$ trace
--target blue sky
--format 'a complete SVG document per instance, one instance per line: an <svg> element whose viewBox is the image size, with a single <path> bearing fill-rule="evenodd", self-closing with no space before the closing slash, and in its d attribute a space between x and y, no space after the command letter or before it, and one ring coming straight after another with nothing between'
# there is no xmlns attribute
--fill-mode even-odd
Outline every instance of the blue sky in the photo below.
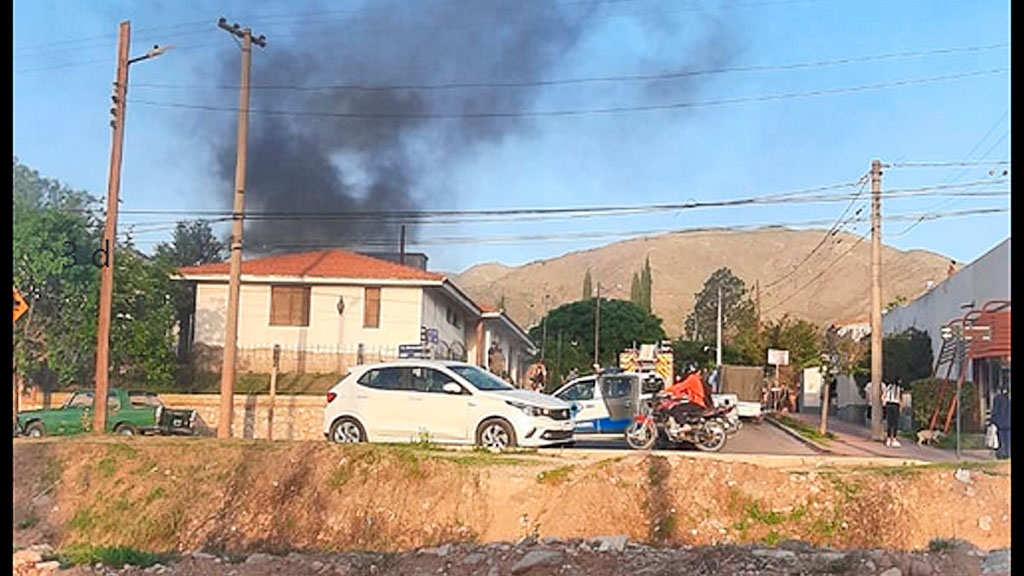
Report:
<svg viewBox="0 0 1024 576"><path fill-rule="evenodd" d="M719 70L659 83L623 81L545 86L529 93L521 112L686 104L672 109L520 119L500 133L446 155L434 146L448 137L445 120L432 122L402 149L417 165L407 193L424 209L478 209L630 205L727 200L857 181L876 158L896 165L884 171L884 191L986 181L972 191L1010 190L1002 162L1009 159L1009 3L911 0L745 0L727 3L657 0L551 0L545 10L590 12L579 37L549 58L539 75L542 80ZM215 125L233 137L235 113L151 106L133 100L234 107L238 93L221 89L220 67L238 69L238 51L216 22L223 15L267 36L268 47L255 53L254 83L273 83L280 73L266 69L272 51L290 51L311 41L338 38L329 59L379 49L390 54L367 81L401 83L403 44L386 30L348 33L370 9L401 11L412 4L389 0L374 2L89 2L20 0L14 3L14 151L19 160L47 175L102 197L105 192L110 148L109 110L118 21L131 20L133 57L156 43L176 45L167 55L131 67L119 230L135 227L135 240L144 251L168 237L172 220L194 217L187 211L224 209L233 186L219 177L208 135ZM486 261L515 265L609 243L629 234L691 228L823 222L823 230L842 215L848 202L689 210L638 216L530 222L508 221L423 226L413 234L435 269L457 271ZM901 249L926 249L968 263L1009 236L1010 212L968 217L884 222L883 242ZM884 201L887 216L1009 207L1009 196L958 198L930 195ZM467 25L480 35L501 34L502 13ZM485 77L458 77L458 69L430 81L505 81L498 66ZM424 0L435 15L478 0ZM985 161L986 165L927 167L898 164ZM868 223L848 223L843 230L863 235ZM173 215L130 214L148 209L181 211ZM847 214L867 203L867 189ZM840 64L834 61L876 56L883 57ZM268 117L253 114L253 130ZM145 85L172 84L198 88L163 88ZM931 82L918 80L959 75L963 77ZM763 100L783 93L802 96ZM508 237L543 237L529 242Z"/></svg>

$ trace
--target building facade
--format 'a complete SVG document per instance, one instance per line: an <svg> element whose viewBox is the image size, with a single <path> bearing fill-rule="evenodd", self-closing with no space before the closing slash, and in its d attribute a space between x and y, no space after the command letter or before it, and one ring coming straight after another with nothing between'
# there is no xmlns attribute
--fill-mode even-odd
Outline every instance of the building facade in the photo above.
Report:
<svg viewBox="0 0 1024 576"><path fill-rule="evenodd" d="M530 357L535 350L528 336L504 313L480 307L445 276L424 270L340 250L333 250L257 258L242 263L238 329L239 371L269 372L275 346L279 348L280 371L347 374L351 365L392 360L408 354L467 361L486 367L490 338L501 342L506 358L518 359ZM228 263L181 268L175 279L195 284L195 308L192 346L204 364L217 367L223 350L228 298ZM518 364L511 362L508 377L515 383L523 374Z"/></svg>

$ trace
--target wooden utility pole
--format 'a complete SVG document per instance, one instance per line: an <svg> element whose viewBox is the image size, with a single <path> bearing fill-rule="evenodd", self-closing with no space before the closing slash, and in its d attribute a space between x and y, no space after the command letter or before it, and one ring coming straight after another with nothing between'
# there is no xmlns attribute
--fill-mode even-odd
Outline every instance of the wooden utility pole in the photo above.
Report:
<svg viewBox="0 0 1024 576"><path fill-rule="evenodd" d="M103 434L106 428L107 412L107 398L109 387L109 337L112 308L114 257L116 241L116 228L125 120L125 111L130 39L130 21L120 22L114 101L111 124L113 128L108 182L106 219L101 247L107 254L101 270L101 277L97 335L97 348L95 372L95 384L92 428L94 433Z"/></svg>
<svg viewBox="0 0 1024 576"><path fill-rule="evenodd" d="M871 169L872 195L872 249L871 272L872 281L871 296L871 392L870 396L871 416L871 438L880 442L883 438L881 404L882 372L882 340L881 287L881 196L882 164L877 159L872 162Z"/></svg>
<svg viewBox="0 0 1024 576"><path fill-rule="evenodd" d="M251 64L251 47L253 43L265 47L265 36L253 38L251 28L242 29L237 23L229 27L225 18L221 18L217 26L242 39L241 85L239 111L232 234L230 253L228 310L223 355L220 406L217 434L218 438L230 438L232 434L233 404L233 394L236 372L236 363L241 261L243 238L244 197L246 169L246 151L249 115L250 72Z"/></svg>

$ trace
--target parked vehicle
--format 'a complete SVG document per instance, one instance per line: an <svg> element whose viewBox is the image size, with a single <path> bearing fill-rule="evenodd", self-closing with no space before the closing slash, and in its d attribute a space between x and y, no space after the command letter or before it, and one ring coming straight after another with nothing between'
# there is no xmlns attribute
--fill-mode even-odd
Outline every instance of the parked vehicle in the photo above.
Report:
<svg viewBox="0 0 1024 576"><path fill-rule="evenodd" d="M660 437L674 444L692 444L702 451L717 452L723 448L728 436L726 428L720 418L723 408L712 408L694 422L690 422L690 431L682 432L682 428L673 428L668 426L669 410L680 402L660 395L644 403L645 409L633 419L625 431L625 439L630 448L641 450L649 450L654 448Z"/></svg>
<svg viewBox="0 0 1024 576"><path fill-rule="evenodd" d="M649 380L634 372L607 371L598 375L583 376L568 383L554 392L552 396L572 404L575 413L576 435L611 434L620 434L627 428L639 409L642 398L648 397L661 387L651 390L645 389Z"/></svg>
<svg viewBox="0 0 1024 576"><path fill-rule="evenodd" d="M120 389L111 389L108 394L106 430L120 435L153 434L194 434L196 414L194 410L167 410L155 394L143 392L130 392ZM63 405L57 408L25 411L17 414L15 434L36 437L52 435L70 435L92 431L94 394L91 389L74 392Z"/></svg>
<svg viewBox="0 0 1024 576"><path fill-rule="evenodd" d="M370 442L413 442L425 439L440 443L471 444L498 449L517 446L536 447L572 443L574 423L569 404L551 396L515 388L487 371L468 363L430 360L407 360L358 367L329 391L323 421L323 432L329 441L341 443Z"/></svg>

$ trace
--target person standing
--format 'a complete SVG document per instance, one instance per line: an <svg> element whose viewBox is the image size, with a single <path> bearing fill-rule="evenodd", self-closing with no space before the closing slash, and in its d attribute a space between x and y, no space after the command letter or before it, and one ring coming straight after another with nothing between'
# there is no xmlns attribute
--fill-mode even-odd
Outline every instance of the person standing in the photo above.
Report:
<svg viewBox="0 0 1024 576"><path fill-rule="evenodd" d="M999 388L997 393L993 400L990 423L996 426L998 439L998 447L996 453L996 459L1010 459L1011 420L1010 422L1011 411L1011 405L1007 387L1004 383Z"/></svg>
<svg viewBox="0 0 1024 576"><path fill-rule="evenodd" d="M899 415L902 397L902 379L897 377L891 382L887 383L883 381L882 386L882 400L884 407L884 417L886 421L886 446L891 447L899 447L900 444L897 438Z"/></svg>

